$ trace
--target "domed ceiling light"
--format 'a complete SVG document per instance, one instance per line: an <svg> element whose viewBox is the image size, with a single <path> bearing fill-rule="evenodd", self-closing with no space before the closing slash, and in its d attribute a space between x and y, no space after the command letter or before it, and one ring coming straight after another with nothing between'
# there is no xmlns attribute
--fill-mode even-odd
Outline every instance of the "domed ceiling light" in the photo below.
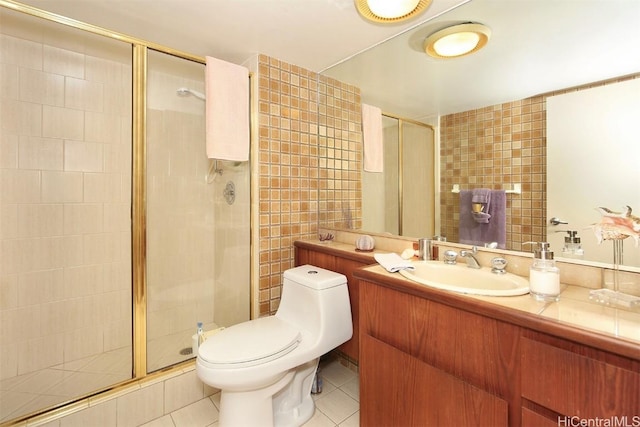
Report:
<svg viewBox="0 0 640 427"><path fill-rule="evenodd" d="M358 12L365 18L371 21L381 23L392 23L407 20L416 16L428 8L432 0L354 0Z"/></svg>
<svg viewBox="0 0 640 427"><path fill-rule="evenodd" d="M444 28L432 34L425 39L424 48L427 54L433 57L442 59L459 57L467 55L477 51L486 45L491 35L491 30L487 27L481 24L475 23L465 23Z"/></svg>

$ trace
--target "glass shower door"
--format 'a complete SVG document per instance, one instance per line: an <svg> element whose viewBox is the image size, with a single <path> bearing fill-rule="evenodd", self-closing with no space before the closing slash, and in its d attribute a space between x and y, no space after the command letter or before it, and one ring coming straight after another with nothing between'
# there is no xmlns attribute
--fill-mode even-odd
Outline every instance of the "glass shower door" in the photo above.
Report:
<svg viewBox="0 0 640 427"><path fill-rule="evenodd" d="M131 256L131 102L132 82L131 45L4 9L0 10L0 184L0 424L107 388L132 377Z"/></svg>
<svg viewBox="0 0 640 427"><path fill-rule="evenodd" d="M147 371L151 372L196 356L192 352L192 338L198 322L203 322L205 332L249 319L249 162L239 163L208 160L206 156L205 137L204 65L150 50L148 60L147 134Z"/></svg>

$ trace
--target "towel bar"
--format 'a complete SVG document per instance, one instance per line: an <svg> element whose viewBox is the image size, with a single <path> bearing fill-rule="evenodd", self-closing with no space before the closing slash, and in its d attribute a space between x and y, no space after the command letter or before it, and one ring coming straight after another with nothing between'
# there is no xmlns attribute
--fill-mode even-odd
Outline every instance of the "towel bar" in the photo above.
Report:
<svg viewBox="0 0 640 427"><path fill-rule="evenodd" d="M513 188L509 190L505 190L505 193L510 194L521 194L522 190L521 185L521 183L514 183L512 186ZM454 193L459 193L460 191L460 185L458 184L453 184L453 186L451 192Z"/></svg>

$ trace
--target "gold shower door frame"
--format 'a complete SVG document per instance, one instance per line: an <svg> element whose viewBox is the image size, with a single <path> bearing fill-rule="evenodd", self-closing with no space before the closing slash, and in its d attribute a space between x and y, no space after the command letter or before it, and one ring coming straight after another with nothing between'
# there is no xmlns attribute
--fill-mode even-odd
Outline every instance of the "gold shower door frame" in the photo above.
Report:
<svg viewBox="0 0 640 427"><path fill-rule="evenodd" d="M398 173L398 225L399 235L403 236L403 230L404 226L403 222L404 212L404 163L403 159L404 151L404 124L410 124L429 129L434 133L434 126L414 120L406 118L387 112L383 112L382 115L388 118L398 120L398 165L397 163ZM433 214L429 226L431 229L435 229L435 214ZM435 187L433 184L430 189L435 199Z"/></svg>
<svg viewBox="0 0 640 427"><path fill-rule="evenodd" d="M164 46L125 35L48 12L10 0L0 0L0 6L12 10L129 44L132 46L133 89L132 104L132 202L131 213L132 235L132 261L133 367L132 378L121 383L114 384L108 389L89 397L82 397L52 410L44 410L40 413L29 415L21 419L36 417L40 423L68 414L85 407L88 401L104 400L120 393L129 386L136 387L141 381L152 381L158 376L173 370L179 370L191 361L182 362L150 374L147 373L147 294L146 271L146 171L147 66L147 51L153 50L187 60L205 64L205 58L183 52Z"/></svg>

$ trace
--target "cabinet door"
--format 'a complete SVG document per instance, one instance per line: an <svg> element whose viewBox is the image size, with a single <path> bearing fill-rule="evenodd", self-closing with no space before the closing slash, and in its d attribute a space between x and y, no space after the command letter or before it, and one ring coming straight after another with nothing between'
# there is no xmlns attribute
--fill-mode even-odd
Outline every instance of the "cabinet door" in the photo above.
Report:
<svg viewBox="0 0 640 427"><path fill-rule="evenodd" d="M361 340L360 386L360 415L361 425L368 426L491 426L508 426L508 402L442 371L368 335L362 335Z"/></svg>
<svg viewBox="0 0 640 427"><path fill-rule="evenodd" d="M550 419L527 408L522 408L522 427L559 427L559 421L553 421ZM565 425L571 425L569 422Z"/></svg>
<svg viewBox="0 0 640 427"><path fill-rule="evenodd" d="M350 300L353 325L353 338L340 346L339 349L349 357L357 362L359 358L359 280L353 276L355 270L365 265L363 263L343 258L336 258L336 270L346 276L348 281L348 288Z"/></svg>
<svg viewBox="0 0 640 427"><path fill-rule="evenodd" d="M640 414L640 372L628 370L604 361L592 358L527 338L523 338L521 350L522 364L522 397L565 416L586 419L625 419L630 423L633 416Z"/></svg>

